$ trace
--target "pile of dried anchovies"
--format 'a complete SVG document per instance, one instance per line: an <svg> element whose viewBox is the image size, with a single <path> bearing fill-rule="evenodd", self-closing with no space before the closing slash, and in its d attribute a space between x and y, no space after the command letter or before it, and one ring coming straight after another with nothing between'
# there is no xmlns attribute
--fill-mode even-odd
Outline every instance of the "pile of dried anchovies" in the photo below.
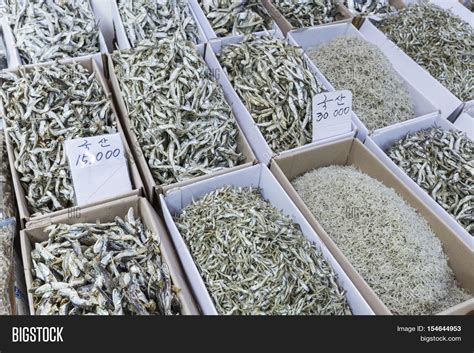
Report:
<svg viewBox="0 0 474 353"><path fill-rule="evenodd" d="M8 0L10 12L9 21L13 31L20 56L24 64L28 64L92 54L99 51L99 27L91 8L89 1L77 0L26 0L22 1Z"/></svg>
<svg viewBox="0 0 474 353"><path fill-rule="evenodd" d="M236 143L238 131L230 108L224 99L223 90L212 76L209 69L196 49L173 38L163 40L156 44L151 42L142 42L141 46L133 50L115 52L112 56L116 73L128 112L132 129L138 140L139 146L147 161L155 180L161 184L166 185L237 165L242 158Z"/></svg>
<svg viewBox="0 0 474 353"><path fill-rule="evenodd" d="M11 298L12 279L13 271L13 249L14 237L16 233L15 223L10 220L0 222L0 315L11 315L12 311Z"/></svg>
<svg viewBox="0 0 474 353"><path fill-rule="evenodd" d="M466 135L459 131L449 131L438 128L432 128L427 130L422 130L412 135L408 135L389 148L386 153L389 157L439 204L461 224L474 237L474 197L473 193L474 179L474 143Z"/></svg>
<svg viewBox="0 0 474 353"><path fill-rule="evenodd" d="M159 235L145 228L140 218L135 218L132 207L125 218L115 217L114 221L103 223L54 224L45 228L49 240L34 244L31 254L33 280L32 289L36 313L40 315L82 315L87 314L110 315L172 315L180 313L180 303L176 294L179 289L173 286L167 265L162 262Z"/></svg>
<svg viewBox="0 0 474 353"><path fill-rule="evenodd" d="M389 0L344 0L344 5L355 15L361 15L366 16L378 14L382 14L392 12L397 10L394 7L390 5Z"/></svg>
<svg viewBox="0 0 474 353"><path fill-rule="evenodd" d="M272 19L263 6L260 0L247 0L243 1L227 0L199 0L199 3L217 36L222 37L230 35L236 35L249 34L267 29L271 29L271 25Z"/></svg>
<svg viewBox="0 0 474 353"><path fill-rule="evenodd" d="M440 241L434 234L425 219L392 189L351 166L331 166L309 172L292 181L293 186L319 222L350 262L387 307L395 314L434 314L471 298L471 295L459 287L452 270L449 266Z"/></svg>
<svg viewBox="0 0 474 353"><path fill-rule="evenodd" d="M291 25L292 27L297 28L308 27L315 26L335 21L335 17L337 14L337 8L336 8L338 1L332 0L302 0L298 1L288 0L273 0L272 2L277 9Z"/></svg>
<svg viewBox="0 0 474 353"><path fill-rule="evenodd" d="M282 214L263 198L258 189L225 187L208 194L184 208L175 219L178 228L186 242L219 314L273 314L277 315L294 314L346 315L351 313L343 290L337 285L335 273L318 248L304 237L298 225Z"/></svg>
<svg viewBox="0 0 474 353"><path fill-rule="evenodd" d="M472 60L472 53L474 45L474 30L471 25L449 11L430 3L416 4L389 16L380 21L373 23L382 31L409 56L416 62L424 68L435 78L462 101L474 99L474 60Z"/></svg>
<svg viewBox="0 0 474 353"><path fill-rule="evenodd" d="M0 220L16 216L15 205L14 192L8 157L5 140L4 129L0 127ZM3 124L3 121L0 123Z"/></svg>
<svg viewBox="0 0 474 353"><path fill-rule="evenodd" d="M245 104L270 147L276 153L304 145L312 141L312 97L323 89L310 70L299 48L289 44L283 40L268 36L257 37L253 35L248 35L239 43L223 46L218 58L235 89Z"/></svg>
<svg viewBox="0 0 474 353"><path fill-rule="evenodd" d="M414 117L414 106L402 79L394 69L391 63L381 51L374 45L360 38L351 36L340 36L329 42L308 49L307 54L336 90L347 89L351 90L353 95L353 110L370 131L391 125Z"/></svg>
<svg viewBox="0 0 474 353"><path fill-rule="evenodd" d="M100 82L96 79L95 75L76 62L67 65L37 66L28 70L21 68L17 73L5 72L1 74L0 95L5 112L6 128L14 150L15 168L19 174L30 212L34 212L33 216L73 206L75 202L75 197L66 154L64 148L64 140L115 132L116 122L111 109L111 102L107 97Z"/></svg>
<svg viewBox="0 0 474 353"><path fill-rule="evenodd" d="M186 0L117 0L118 9L128 38L132 47L138 46L140 42L147 39L162 39L168 37L177 35L180 39L188 40L194 43L198 43L199 37L197 27Z"/></svg>

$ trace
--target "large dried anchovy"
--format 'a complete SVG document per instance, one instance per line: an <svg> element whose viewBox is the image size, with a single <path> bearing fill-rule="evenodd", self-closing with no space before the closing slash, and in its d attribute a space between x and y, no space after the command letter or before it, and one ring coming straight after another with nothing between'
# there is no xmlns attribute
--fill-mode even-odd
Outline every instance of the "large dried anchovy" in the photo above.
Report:
<svg viewBox="0 0 474 353"><path fill-rule="evenodd" d="M302 0L298 1L290 0L273 0L272 2L277 9L291 25L296 28L310 27L332 22L334 22L337 14L337 10L336 5L340 2L336 0Z"/></svg>
<svg viewBox="0 0 474 353"><path fill-rule="evenodd" d="M329 42L308 49L307 54L330 82L337 90L348 89L352 91L353 97L353 110L370 131L394 124L415 117L414 106L403 81L384 54L374 45L358 37L346 36L340 36Z"/></svg>
<svg viewBox="0 0 474 353"><path fill-rule="evenodd" d="M471 298L471 295L459 287L439 239L435 235L424 218L393 190L351 166L331 166L314 170L303 175L292 181L293 186L319 222L354 267L392 313L401 315L434 314Z"/></svg>
<svg viewBox="0 0 474 353"><path fill-rule="evenodd" d="M375 25L416 62L424 68L435 78L461 100L465 101L474 99L474 61L472 56L474 45L474 29L466 22L448 10L443 9L431 3L420 3L399 11L392 15L385 17L381 22L375 22Z"/></svg>
<svg viewBox="0 0 474 353"><path fill-rule="evenodd" d="M111 109L111 103L95 75L79 64L75 62L67 65L37 66L28 71L22 68L16 73L5 72L1 74L0 95L5 112L5 121L14 152L15 163L30 211L34 216L74 206L75 196L66 154L64 148L64 140L115 132L116 122Z"/></svg>
<svg viewBox="0 0 474 353"><path fill-rule="evenodd" d="M227 0L199 0L199 3L211 26L218 37L224 37L230 35L236 35L249 34L271 28L272 19L263 6L260 0L247 0L243 1Z"/></svg>
<svg viewBox="0 0 474 353"><path fill-rule="evenodd" d="M335 273L318 248L303 236L299 226L288 217L283 215L261 196L259 189L224 187L208 194L184 208L175 219L178 228L187 244L216 308L218 313L231 315L254 314L294 315L298 314L343 315L351 313L343 290L337 285Z"/></svg>
<svg viewBox="0 0 474 353"><path fill-rule="evenodd" d="M387 150L387 155L411 178L464 227L474 237L474 142L461 132L457 131L447 131L440 128L431 128L433 129L422 130L412 135L408 135L396 143Z"/></svg>
<svg viewBox="0 0 474 353"><path fill-rule="evenodd" d="M194 43L199 42L199 36L196 24L186 0L117 0L118 9L125 28L126 33L132 47L139 45L141 41L148 39L161 39L176 35L181 39L188 40Z"/></svg>
<svg viewBox="0 0 474 353"><path fill-rule="evenodd" d="M11 315L12 311L11 294L13 267L13 249L14 237L16 233L16 226L14 222L0 222L0 315Z"/></svg>
<svg viewBox="0 0 474 353"><path fill-rule="evenodd" d="M159 236L145 228L140 218L135 218L132 207L125 218L115 217L114 221L106 223L53 224L44 229L48 236L48 240L36 244L31 253L33 278L32 289L35 310L37 315L83 315L87 314L110 315L174 315L180 313L180 303L176 294L178 290L172 284L168 267L162 262Z"/></svg>
<svg viewBox="0 0 474 353"><path fill-rule="evenodd" d="M291 45L283 40L268 36L257 37L253 35L248 35L240 43L223 46L218 58L235 89L243 101L272 150L277 153L310 143L312 139L312 99L315 94L320 93L323 89L310 70L299 48Z"/></svg>
<svg viewBox="0 0 474 353"><path fill-rule="evenodd" d="M236 123L230 108L224 99L223 90L212 76L209 69L195 48L174 39L165 39L156 44L151 42L143 42L141 46L133 50L115 52L112 56L116 73L128 112L132 130L138 139L139 146L145 157L155 180L161 184L166 185L237 165L242 158L242 154L238 150L236 141L238 132Z"/></svg>
<svg viewBox="0 0 474 353"><path fill-rule="evenodd" d="M28 64L72 57L77 57L97 53L99 49L99 27L91 8L89 1L79 0L26 0L20 1L8 0L10 10L9 21L13 31L20 56L24 64Z"/></svg>

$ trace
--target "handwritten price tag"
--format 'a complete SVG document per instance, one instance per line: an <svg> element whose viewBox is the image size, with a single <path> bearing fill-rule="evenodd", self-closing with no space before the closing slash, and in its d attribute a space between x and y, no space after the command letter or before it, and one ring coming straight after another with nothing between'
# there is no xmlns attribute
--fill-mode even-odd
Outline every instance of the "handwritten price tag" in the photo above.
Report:
<svg viewBox="0 0 474 353"><path fill-rule="evenodd" d="M351 131L352 94L349 90L341 90L343 91L326 92L313 96L313 141L319 140L347 133Z"/></svg>
<svg viewBox="0 0 474 353"><path fill-rule="evenodd" d="M76 197L77 205L81 206L106 199L123 194L132 190L123 143L118 133L84 138L73 139L65 141L65 148L68 159L73 181Z"/></svg>

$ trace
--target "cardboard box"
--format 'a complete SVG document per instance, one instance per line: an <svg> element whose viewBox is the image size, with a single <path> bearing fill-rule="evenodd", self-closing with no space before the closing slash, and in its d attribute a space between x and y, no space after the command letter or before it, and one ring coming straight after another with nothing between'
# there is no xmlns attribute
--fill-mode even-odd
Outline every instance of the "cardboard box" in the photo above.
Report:
<svg viewBox="0 0 474 353"><path fill-rule="evenodd" d="M385 151L408 134L412 134L421 130L437 126L445 130L458 130L455 126L447 120L437 116L411 121L406 124L388 129L376 135L369 137L365 142L366 147L375 155L406 185L444 221L447 225L451 227L458 236L463 239L466 244L474 251L474 238L449 214L424 190L401 169L386 155Z"/></svg>
<svg viewBox="0 0 474 353"><path fill-rule="evenodd" d="M305 51L309 48L329 42L340 36L354 36L364 40L368 40L350 23L341 23L318 27L314 27L288 32L288 41L292 44L299 46ZM396 66L390 57L386 57L392 64L395 70L402 79L407 90L414 104L415 117L437 116L437 108L425 97L426 96L415 87L415 83L410 76L406 76L396 68ZM353 121L357 128L357 137L363 141L369 135L369 131L357 115L353 112ZM313 68L319 72L324 78L324 75L305 53L307 60ZM324 80L333 92L334 88L325 77ZM373 132L375 133L386 128L382 128ZM405 122L393 125L396 126Z"/></svg>
<svg viewBox="0 0 474 353"><path fill-rule="evenodd" d="M228 99L227 102L232 109L235 118L237 123L238 133L237 141L238 149L244 155L244 160L241 164L234 167L225 169L181 182L176 183L164 186L157 183L153 177L147 162L141 150L137 137L132 130L126 105L120 89L120 85L114 71L114 67L111 56L107 55L107 70L110 82L114 95L122 123L125 128L126 134L136 161L144 182L146 195L152 202L157 201L157 196L162 193L188 184L192 182L205 179L209 177L245 167L256 163L256 158L247 140L239 125L239 121L237 117L239 113ZM209 66L209 57L210 50L206 50L206 45L198 45L197 50L201 55ZM216 76L216 72L210 67L212 75Z"/></svg>
<svg viewBox="0 0 474 353"><path fill-rule="evenodd" d="M31 217L30 213L27 207L27 203L24 190L20 182L20 176L14 166L15 159L13 146L9 135L5 130L5 137L10 167L15 191L15 195L18 202L19 215L22 228L26 226L30 226L36 222L40 222L54 215L65 214L69 212L74 212L75 207L65 209L35 217ZM123 195L119 195L114 198L96 203L90 203L93 205L105 202L118 198L133 195L141 195L143 186L136 164L126 140L122 127L118 118L119 117L112 103L112 114L116 117L117 125L117 130L121 135L127 159L129 163L129 174L133 190ZM96 62L90 58L68 59L64 61L59 61L59 64L66 65L74 61L85 67L89 71L94 73L104 89L105 95L111 101L111 94L102 73L98 67ZM22 68L22 70L30 70L36 66L46 66L57 65L57 63L42 63L44 64L29 65ZM6 115L3 104L0 103L0 116L3 117ZM10 69L9 72L18 72L20 69ZM6 127L9 126L5 120Z"/></svg>
<svg viewBox="0 0 474 353"><path fill-rule="evenodd" d="M278 9L272 0L262 0L262 3L270 14L284 35L286 36L288 32L297 28L293 27L290 23ZM333 23L350 22L352 21L353 17L352 13L342 4L336 4L336 15L335 17L336 21L332 22ZM332 23L322 24L319 26L324 26Z"/></svg>
<svg viewBox="0 0 474 353"><path fill-rule="evenodd" d="M233 43L239 43L243 40L244 36L235 36L211 41L208 44L212 50L205 52L208 59L209 66L224 89L224 94L236 113L236 117L259 162L268 164L274 156L287 154L288 150L277 154L269 146L244 103L234 89L230 81L219 62L216 55L220 52L223 46ZM352 123L352 131L348 133L314 142L301 146L295 148L289 151L294 151L346 137L351 137L355 135L356 131L356 126ZM332 89L318 70L308 62L308 68L319 81L326 90L331 91ZM256 36L271 35L284 41L284 39L281 33L274 31L262 32L255 33ZM304 60L308 59L303 56Z"/></svg>
<svg viewBox="0 0 474 353"><path fill-rule="evenodd" d="M216 309L190 253L173 220L173 215L179 214L182 209L191 203L193 199L196 199L217 189L225 186L246 187L259 187L264 198L284 214L292 218L295 223L299 224L305 237L315 243L321 250L338 275L338 282L347 292L347 298L354 314L360 314L371 315L373 312L328 250L303 216L298 210L270 172L263 164L257 165L194 183L171 192L166 195L160 195L160 201L166 224L184 269L195 292L196 298L204 314L217 315Z"/></svg>
<svg viewBox="0 0 474 353"><path fill-rule="evenodd" d="M293 187L291 181L311 170L332 165L352 165L358 168L363 172L380 181L388 187L392 188L401 196L426 219L435 234L443 244L443 248L449 259L449 264L461 285L474 294L474 259L473 252L440 217L409 188L365 146L357 139L349 138L276 158L272 163L271 170L273 174L308 221L320 236L320 237L376 314L390 315L391 312L356 270L310 211ZM455 314L450 308L442 313L448 314ZM474 303L473 297L466 303Z"/></svg>
<svg viewBox="0 0 474 353"><path fill-rule="evenodd" d="M33 296L31 292L33 277L32 271L31 252L36 242L41 242L48 239L48 234L44 232L44 227L51 224L58 224L63 223L67 224L86 223L94 223L99 220L103 223L113 221L115 216L124 217L132 206L136 216L141 218L145 227L155 233L159 235L161 242L160 247L163 261L168 265L172 281L174 285L181 289L177 295L182 305L183 314L192 315L197 315L199 312L193 297L192 291L187 282L166 229L148 201L142 197L134 196L121 199L99 205L80 209L78 213L71 217L65 214L51 217L48 223L37 227L21 231L20 236L24 269L30 310L30 315L35 315L33 303Z"/></svg>

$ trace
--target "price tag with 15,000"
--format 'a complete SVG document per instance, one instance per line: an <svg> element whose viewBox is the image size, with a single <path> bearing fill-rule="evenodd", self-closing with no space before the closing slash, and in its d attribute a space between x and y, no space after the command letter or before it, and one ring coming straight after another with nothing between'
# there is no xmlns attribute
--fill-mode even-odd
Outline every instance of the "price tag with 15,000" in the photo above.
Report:
<svg viewBox="0 0 474 353"><path fill-rule="evenodd" d="M77 205L81 206L123 194L132 190L124 148L120 135L117 133L74 139L65 141L65 148L69 163L76 197Z"/></svg>
<svg viewBox="0 0 474 353"><path fill-rule="evenodd" d="M352 104L352 93L348 90L340 90L342 91L325 92L318 94L313 97L313 141L315 141L351 132L352 128L351 124Z"/></svg>

